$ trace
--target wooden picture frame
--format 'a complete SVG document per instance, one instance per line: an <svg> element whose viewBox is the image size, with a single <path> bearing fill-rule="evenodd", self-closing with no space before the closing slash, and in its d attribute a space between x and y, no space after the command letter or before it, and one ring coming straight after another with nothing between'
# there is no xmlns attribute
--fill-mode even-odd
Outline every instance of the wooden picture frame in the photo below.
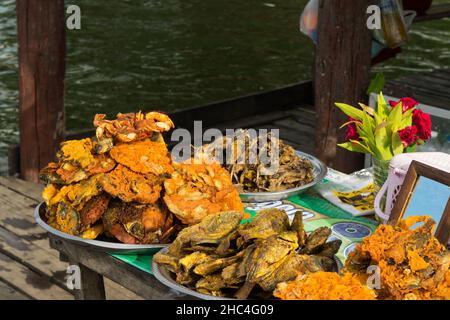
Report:
<svg viewBox="0 0 450 320"><path fill-rule="evenodd" d="M450 186L450 173L417 161L412 161L409 168L399 194L395 203L390 217L388 223L392 225L397 224L399 220L401 220L406 211L418 181L421 176L443 184L449 186ZM440 221L436 221L437 225L435 236L442 244L447 245L450 239L450 196L446 204L442 217Z"/></svg>

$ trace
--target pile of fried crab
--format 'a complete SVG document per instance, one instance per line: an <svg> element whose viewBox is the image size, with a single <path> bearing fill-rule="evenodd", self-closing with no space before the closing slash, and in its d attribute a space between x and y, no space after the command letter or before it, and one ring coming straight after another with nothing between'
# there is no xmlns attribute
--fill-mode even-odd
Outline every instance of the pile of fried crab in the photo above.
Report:
<svg viewBox="0 0 450 320"><path fill-rule="evenodd" d="M97 114L94 119L97 134L92 138L66 141L62 143L57 154L58 162L50 163L40 172L40 179L47 184L43 192L46 208L47 224L63 232L89 239L95 239L101 234L127 244L146 244L169 243L182 227L198 223L207 215L230 210L244 214L244 208L237 191L233 186L229 173L217 163L174 163L161 134L174 128L174 124L167 115L156 112L118 114L115 120L107 120L104 114Z"/></svg>

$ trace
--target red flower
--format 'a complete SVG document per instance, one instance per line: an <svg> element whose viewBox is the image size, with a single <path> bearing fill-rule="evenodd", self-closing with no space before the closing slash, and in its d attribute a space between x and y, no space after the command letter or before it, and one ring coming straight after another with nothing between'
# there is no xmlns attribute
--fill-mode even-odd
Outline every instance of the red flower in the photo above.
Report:
<svg viewBox="0 0 450 320"><path fill-rule="evenodd" d="M358 134L355 122L352 122L347 125L347 129L345 139L345 141L354 140L359 140L359 134ZM350 121L354 121L356 120L350 117Z"/></svg>
<svg viewBox="0 0 450 320"><path fill-rule="evenodd" d="M431 120L429 115L418 109L417 109L413 111L412 118L412 123L416 128L417 126L417 135L420 139L424 141L428 140L431 136Z"/></svg>
<svg viewBox="0 0 450 320"><path fill-rule="evenodd" d="M402 102L402 112L406 112L406 111L415 107L419 104L417 101L411 98L407 97L403 98L400 99L400 100L396 102L392 100L390 101L389 102L390 106L393 108L398 105L398 103Z"/></svg>
<svg viewBox="0 0 450 320"><path fill-rule="evenodd" d="M417 128L414 126L410 126L403 129L398 132L401 140L404 147L407 147L413 144L416 140Z"/></svg>

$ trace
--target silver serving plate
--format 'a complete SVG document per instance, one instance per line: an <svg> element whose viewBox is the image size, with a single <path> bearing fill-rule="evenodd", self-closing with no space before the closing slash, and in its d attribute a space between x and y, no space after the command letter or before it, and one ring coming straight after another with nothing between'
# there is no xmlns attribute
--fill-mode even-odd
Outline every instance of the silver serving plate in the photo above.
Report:
<svg viewBox="0 0 450 320"><path fill-rule="evenodd" d="M166 267L157 263L156 263L153 258L152 263L152 272L156 279L157 279L163 284L172 289L176 291L195 298L205 300L237 300L232 298L218 297L210 295L200 293L177 283L174 278L172 272L168 271ZM160 253L165 253L169 252L167 247L160 250Z"/></svg>
<svg viewBox="0 0 450 320"><path fill-rule="evenodd" d="M256 202L275 201L289 198L293 196L301 193L312 187L318 183L323 180L327 173L327 168L325 164L321 161L313 156L309 154L296 150L297 155L310 161L313 167L314 180L308 184L295 188L285 190L281 191L271 192L243 192L239 194L243 202Z"/></svg>
<svg viewBox="0 0 450 320"><path fill-rule="evenodd" d="M150 244L146 245L142 244L127 244L116 242L113 239L105 238L105 240L94 240L86 239L76 236L64 233L52 227L46 223L45 210L45 203L41 203L35 208L34 215L35 221L44 229L55 236L64 240L99 251L108 253L125 254L152 254L168 246L167 244Z"/></svg>

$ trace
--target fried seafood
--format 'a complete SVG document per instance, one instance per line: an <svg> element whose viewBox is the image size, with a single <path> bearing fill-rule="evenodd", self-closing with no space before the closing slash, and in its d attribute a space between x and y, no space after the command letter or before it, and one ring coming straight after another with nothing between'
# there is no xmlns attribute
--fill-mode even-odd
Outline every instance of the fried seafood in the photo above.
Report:
<svg viewBox="0 0 450 320"><path fill-rule="evenodd" d="M370 236L364 239L348 257L344 270L367 278L366 270L369 265L376 265L380 268L381 284L381 289L376 291L379 299L450 299L450 253L434 236L435 222L428 216L406 218L396 226L382 225ZM411 230L412 226L419 222L423 224Z"/></svg>
<svg viewBox="0 0 450 320"><path fill-rule="evenodd" d="M92 176L89 180L84 180L75 184L60 186L52 184L46 186L43 192L43 197L45 201L47 206L50 207L62 202L69 203L76 210L81 210L90 199L98 195L102 192L99 181L103 175L99 174Z"/></svg>
<svg viewBox="0 0 450 320"><path fill-rule="evenodd" d="M171 162L170 155L165 144L148 140L144 140L127 144L121 144L112 148L110 152L111 157L120 164L124 165L135 172L144 174L151 173L156 175L169 174L173 172L173 168Z"/></svg>
<svg viewBox="0 0 450 320"><path fill-rule="evenodd" d="M376 296L375 292L360 282L357 276L348 273L343 276L332 272L320 272L300 275L293 281L279 283L274 293L275 297L285 300L375 300Z"/></svg>
<svg viewBox="0 0 450 320"><path fill-rule="evenodd" d="M296 154L294 149L277 138L270 133L265 137L268 139L262 139L255 134L251 134L249 130L239 130L234 137L227 136L217 139L212 143L204 146L197 152L197 156L201 158L211 158L226 159L226 168L231 174L233 183L242 191L253 192L271 192L284 190L301 186L309 183L314 180L313 167L309 160L302 158Z"/></svg>
<svg viewBox="0 0 450 320"><path fill-rule="evenodd" d="M106 234L116 238L122 242L130 244L143 243L143 244L154 243L163 243L167 241L173 230L173 216L162 205L158 204L145 205L133 203L129 204L115 200L109 207L102 218Z"/></svg>
<svg viewBox="0 0 450 320"><path fill-rule="evenodd" d="M103 193L98 196L94 197L88 201L80 211L80 221L82 229L84 229L94 224L101 219L108 206L111 197L107 194Z"/></svg>
<svg viewBox="0 0 450 320"><path fill-rule="evenodd" d="M268 209L260 212L256 215L253 221L247 224L240 224L242 217L241 212L223 212L206 216L200 223L183 229L168 249L168 253L159 253L154 256L154 261L167 267L169 271L175 274L176 281L202 293L218 296L233 296L243 299L251 294L269 296L278 283L295 279L297 275L320 271L332 271L335 267L333 261L327 254L322 255L319 247L316 255L301 255L296 252L299 247L299 241L303 236L304 231L300 232L301 213L297 212L296 223L290 225L286 212L275 209ZM334 245L330 247L335 251L332 256L338 251L339 247Z"/></svg>
<svg viewBox="0 0 450 320"><path fill-rule="evenodd" d="M159 133L167 131L175 127L172 121L166 114L155 112L151 112L145 113L139 112L135 114L135 113L118 114L115 120L106 120L106 115L102 114L97 114L94 119L94 126L97 127L96 132L97 139L100 141L105 138L111 138L115 141L120 142L128 142L140 140L154 136L154 135L159 136Z"/></svg>
<svg viewBox="0 0 450 320"><path fill-rule="evenodd" d="M58 163L49 163L40 173L40 179L46 183L67 184L75 183L86 179L95 174L110 172L115 166L116 162L106 154L95 154L94 148L91 139L88 138L80 140L72 140L61 143L61 148L57 154L59 161Z"/></svg>
<svg viewBox="0 0 450 320"><path fill-rule="evenodd" d="M238 193L232 184L230 174L218 164L214 163L210 164L181 164L173 163L175 171L172 174L170 179L165 180L164 185L165 193L164 200L169 209L185 224L193 224L197 223L207 215L224 211L238 211L244 213L244 208Z"/></svg>
<svg viewBox="0 0 450 320"><path fill-rule="evenodd" d="M133 202L133 201L145 204L151 204L156 202L160 197L160 193L162 189L161 182L161 178L152 174L142 174L136 173L124 166L119 164L114 170L102 176L100 183L104 190L112 196L120 198L123 202Z"/></svg>

